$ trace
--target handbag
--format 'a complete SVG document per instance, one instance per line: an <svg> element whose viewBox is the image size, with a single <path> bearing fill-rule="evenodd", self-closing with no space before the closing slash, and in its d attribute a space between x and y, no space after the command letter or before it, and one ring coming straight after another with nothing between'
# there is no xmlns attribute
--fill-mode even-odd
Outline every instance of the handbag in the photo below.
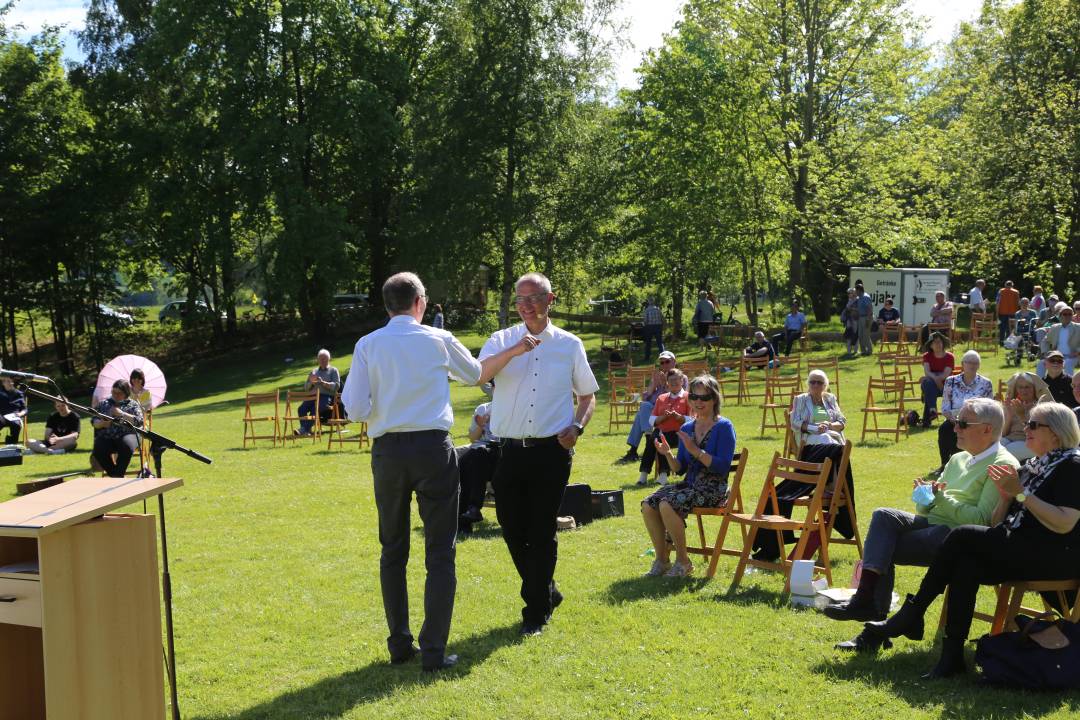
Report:
<svg viewBox="0 0 1080 720"><path fill-rule="evenodd" d="M1052 621L1053 613L1045 613L1034 619L1023 615L1016 616L1016 622L1021 631L982 636L977 642L975 661L982 669L982 679L988 683L1007 687L1034 690L1053 690L1080 689L1080 628L1077 624L1062 620Z"/></svg>

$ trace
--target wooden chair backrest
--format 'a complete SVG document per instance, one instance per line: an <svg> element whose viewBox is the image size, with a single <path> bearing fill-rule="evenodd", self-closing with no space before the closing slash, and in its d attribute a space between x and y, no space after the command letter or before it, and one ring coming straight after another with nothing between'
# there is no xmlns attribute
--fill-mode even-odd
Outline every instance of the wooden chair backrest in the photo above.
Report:
<svg viewBox="0 0 1080 720"><path fill-rule="evenodd" d="M748 457L748 452L747 448L743 447L740 453L733 458L728 475L728 483L729 493L726 508L728 512L743 512L743 507L741 489L741 482L747 465Z"/></svg>
<svg viewBox="0 0 1080 720"><path fill-rule="evenodd" d="M766 380L765 391L765 403L781 405L790 408L795 397L801 390L801 378L796 376L788 377L768 376Z"/></svg>
<svg viewBox="0 0 1080 720"><path fill-rule="evenodd" d="M866 406L899 404L903 398L907 383L903 378L891 378L881 379L870 377L868 381L866 400Z"/></svg>
<svg viewBox="0 0 1080 720"><path fill-rule="evenodd" d="M690 380L699 375L709 372L708 362L704 360L698 361L688 361L680 362L678 366Z"/></svg>
<svg viewBox="0 0 1080 720"><path fill-rule="evenodd" d="M829 380L829 391L839 399L840 393L840 368L838 358L833 357L826 359L810 359L807 363L807 375L810 371L817 370L824 371Z"/></svg>
<svg viewBox="0 0 1080 720"><path fill-rule="evenodd" d="M829 477L832 463L827 457L823 463L814 463L783 457L775 451L754 515L779 514L779 506L776 490L777 480L790 480L814 486L807 494L811 497L810 508L808 517L820 521L824 489Z"/></svg>

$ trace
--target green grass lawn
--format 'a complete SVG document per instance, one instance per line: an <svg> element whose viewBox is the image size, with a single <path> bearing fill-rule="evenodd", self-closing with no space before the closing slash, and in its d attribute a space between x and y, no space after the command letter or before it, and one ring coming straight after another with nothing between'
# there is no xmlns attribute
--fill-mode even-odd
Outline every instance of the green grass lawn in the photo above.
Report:
<svg viewBox="0 0 1080 720"><path fill-rule="evenodd" d="M449 649L463 657L457 668L438 677L422 676L418 664L395 668L386 663L386 630L378 584L379 547L368 450L326 450L325 444L297 443L295 447L241 449L243 393L300 383L317 348L299 344L203 363L191 374L170 378L169 405L156 414L154 428L214 458L211 467L167 453L165 474L184 477L185 485L168 496L181 709L189 719L326 718L720 718L1078 717L1080 695L1032 695L979 688L972 679L926 683L918 677L937 660L935 644L902 640L876 658L842 655L831 646L858 633L858 623L836 623L815 612L790 609L779 574L755 573L732 594L727 592L735 561L725 557L713 581L645 579L649 542L636 507L647 491L634 486L638 468L613 463L625 450L625 430L607 433L608 406L602 401L575 458L572 482L625 490L627 515L561 534L557 579L566 599L542 637L519 640L518 578L493 522L459 544L456 608ZM875 506L910 507L911 478L937 466L936 430L918 431L899 443L857 443L852 460L863 531ZM759 436L760 408L725 407L750 455L743 496L752 507L773 451L781 447L782 435ZM857 442L866 380L877 359L843 361L839 397ZM1 493L13 493L17 480L85 468L86 448L72 455L27 458L25 465L5 469ZM422 621L423 549L418 517L410 573L415 635ZM454 385L455 435L463 439L469 414L482 397L480 390ZM835 583L847 584L857 552L851 545L833 547ZM901 567L896 590L914 590L922 570ZM1009 374L1000 355L984 360L984 372L994 381ZM349 361L351 342L332 349L343 372ZM590 355L606 370L590 334ZM465 336L466 344L477 350L484 338ZM939 604L927 616L932 628ZM987 628L976 620L974 636Z"/></svg>

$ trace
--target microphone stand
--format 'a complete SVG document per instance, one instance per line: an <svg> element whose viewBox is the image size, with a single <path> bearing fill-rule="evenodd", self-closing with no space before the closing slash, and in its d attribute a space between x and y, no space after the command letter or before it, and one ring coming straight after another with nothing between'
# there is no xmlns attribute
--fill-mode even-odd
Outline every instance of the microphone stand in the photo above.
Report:
<svg viewBox="0 0 1080 720"><path fill-rule="evenodd" d="M88 416L118 424L138 435L140 440L147 439L151 442L150 453L154 461L156 477L162 477L162 456L166 450L173 449L206 464L211 464L212 460L196 451L181 445L172 439L150 430L136 426L129 421L113 417L100 412L93 408L77 404L59 395L54 396L32 388L22 382L17 385L22 391L36 397L54 402L63 402L71 408L84 413ZM162 583L165 608L167 653L167 669L173 720L180 720L176 674L176 664L172 604L172 591L168 557L165 515L164 494L159 492L158 499L163 568Z"/></svg>

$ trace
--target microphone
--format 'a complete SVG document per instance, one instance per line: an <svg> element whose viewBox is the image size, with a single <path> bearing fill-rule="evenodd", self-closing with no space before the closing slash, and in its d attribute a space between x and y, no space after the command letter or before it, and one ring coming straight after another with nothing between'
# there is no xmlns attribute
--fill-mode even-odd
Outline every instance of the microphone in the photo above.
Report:
<svg viewBox="0 0 1080 720"><path fill-rule="evenodd" d="M7 377L13 380L26 383L49 384L53 381L45 376L9 370L0 368L0 377Z"/></svg>

